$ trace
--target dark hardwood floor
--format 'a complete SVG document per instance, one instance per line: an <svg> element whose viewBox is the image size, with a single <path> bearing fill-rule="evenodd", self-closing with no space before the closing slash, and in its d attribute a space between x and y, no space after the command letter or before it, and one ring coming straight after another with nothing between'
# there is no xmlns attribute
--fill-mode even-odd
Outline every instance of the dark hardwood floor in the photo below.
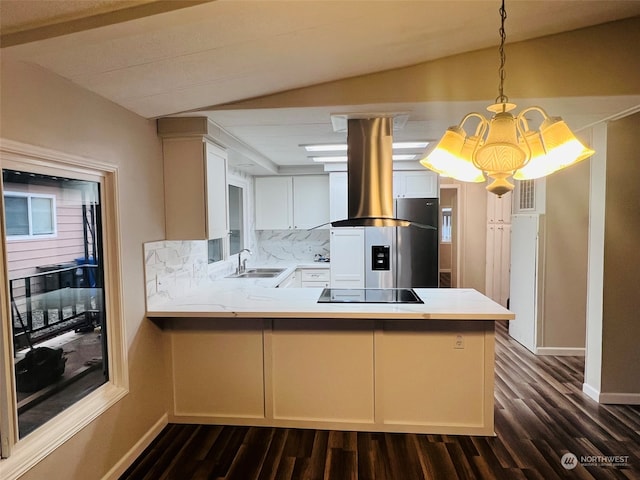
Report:
<svg viewBox="0 0 640 480"><path fill-rule="evenodd" d="M195 425L168 425L120 480L179 479L269 480L328 479L333 480L506 479L640 479L640 406L599 405L581 393L584 362L582 357L537 357L509 338L504 323L497 323L495 411L496 437L370 433L334 431ZM564 468L560 460L566 452L577 456L573 470ZM602 459L597 456L618 456L623 458Z"/></svg>

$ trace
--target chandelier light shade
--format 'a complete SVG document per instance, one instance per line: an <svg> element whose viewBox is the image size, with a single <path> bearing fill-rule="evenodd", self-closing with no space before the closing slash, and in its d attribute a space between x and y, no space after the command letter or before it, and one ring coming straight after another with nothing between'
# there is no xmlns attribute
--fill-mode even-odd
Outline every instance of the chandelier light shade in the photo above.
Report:
<svg viewBox="0 0 640 480"><path fill-rule="evenodd" d="M488 121L483 115L474 112L466 115L459 125L448 128L434 149L420 162L423 166L444 176L467 182L483 182L486 175L493 180L487 187L488 191L500 196L512 190L514 186L508 179L524 180L539 178L574 164L593 155L594 151L583 145L560 117L549 117L542 108L535 106L529 107L515 116L510 112L516 108L503 93L505 74L505 59L504 46L506 38L504 27L506 12L503 0L500 10L501 19L500 68L499 94L494 104L486 108L494 114ZM542 116L539 130L530 130L526 115L536 111ZM470 119L476 119L478 123L474 135L467 135L463 125Z"/></svg>

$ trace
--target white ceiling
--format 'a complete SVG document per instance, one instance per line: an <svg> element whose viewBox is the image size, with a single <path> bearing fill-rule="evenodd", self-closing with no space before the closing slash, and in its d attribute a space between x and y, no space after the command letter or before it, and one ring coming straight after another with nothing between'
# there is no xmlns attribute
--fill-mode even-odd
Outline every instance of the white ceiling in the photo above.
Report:
<svg viewBox="0 0 640 480"><path fill-rule="evenodd" d="M299 144L339 141L345 137L332 131L330 114L344 112L409 112L409 122L397 135L398 140L434 139L469 110L483 110L486 102L476 105L468 103L371 105L251 110L206 110L218 105L345 78L415 64L460 53L498 45L498 0L445 1L289 0L236 0L164 2L152 0L0 0L0 23L3 55L20 60L35 63L144 117L153 118L193 111L204 114L264 158L263 168L247 167L247 171L264 174L281 166L309 165ZM515 0L508 2L507 37L510 43L624 18L640 14L640 1ZM581 127L640 103L638 97L632 98L582 100L578 98L545 100L545 106L561 113L570 125ZM236 165L252 163L246 157L235 156L231 162Z"/></svg>

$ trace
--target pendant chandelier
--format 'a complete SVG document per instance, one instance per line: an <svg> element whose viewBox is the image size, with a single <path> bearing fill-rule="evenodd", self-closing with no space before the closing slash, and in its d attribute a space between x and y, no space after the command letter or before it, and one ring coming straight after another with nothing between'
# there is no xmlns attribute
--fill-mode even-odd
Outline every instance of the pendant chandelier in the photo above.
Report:
<svg viewBox="0 0 640 480"><path fill-rule="evenodd" d="M506 60L504 49L506 37L504 25L507 16L504 0L499 11L501 19L500 40L499 94L494 103L486 108L494 114L490 120L475 112L467 114L458 125L448 128L434 150L420 162L423 166L444 176L467 182L485 182L485 174L494 181L485 188L500 197L515 187L508 179L524 180L539 178L574 164L593 155L594 151L584 146L575 136L561 117L550 117L542 108L535 106L527 108L515 116L510 112L516 107L503 92ZM538 130L529 128L529 121L525 116L531 112L536 112L543 118ZM478 123L474 133L470 135L464 130L465 122L477 118Z"/></svg>

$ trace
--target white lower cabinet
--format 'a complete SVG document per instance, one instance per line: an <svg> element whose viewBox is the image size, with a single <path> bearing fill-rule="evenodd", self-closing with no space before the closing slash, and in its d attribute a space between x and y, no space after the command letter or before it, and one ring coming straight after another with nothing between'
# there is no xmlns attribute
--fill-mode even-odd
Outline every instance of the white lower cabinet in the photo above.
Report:
<svg viewBox="0 0 640 480"><path fill-rule="evenodd" d="M298 268L282 281L278 286L278 288L290 288L303 287L307 288L312 287L320 287L322 288L330 286L330 270L327 268Z"/></svg>
<svg viewBox="0 0 640 480"><path fill-rule="evenodd" d="M301 285L303 287L329 287L330 283L330 269L317 269L303 268L300 269Z"/></svg>
<svg viewBox="0 0 640 480"><path fill-rule="evenodd" d="M291 274L282 281L277 287L280 288L290 288L301 287L300 274L298 270L294 270Z"/></svg>
<svg viewBox="0 0 640 480"><path fill-rule="evenodd" d="M331 261L330 265L331 277L331 288L363 288L365 271L364 232L364 227L346 227L344 228L332 228L330 235L330 247Z"/></svg>

